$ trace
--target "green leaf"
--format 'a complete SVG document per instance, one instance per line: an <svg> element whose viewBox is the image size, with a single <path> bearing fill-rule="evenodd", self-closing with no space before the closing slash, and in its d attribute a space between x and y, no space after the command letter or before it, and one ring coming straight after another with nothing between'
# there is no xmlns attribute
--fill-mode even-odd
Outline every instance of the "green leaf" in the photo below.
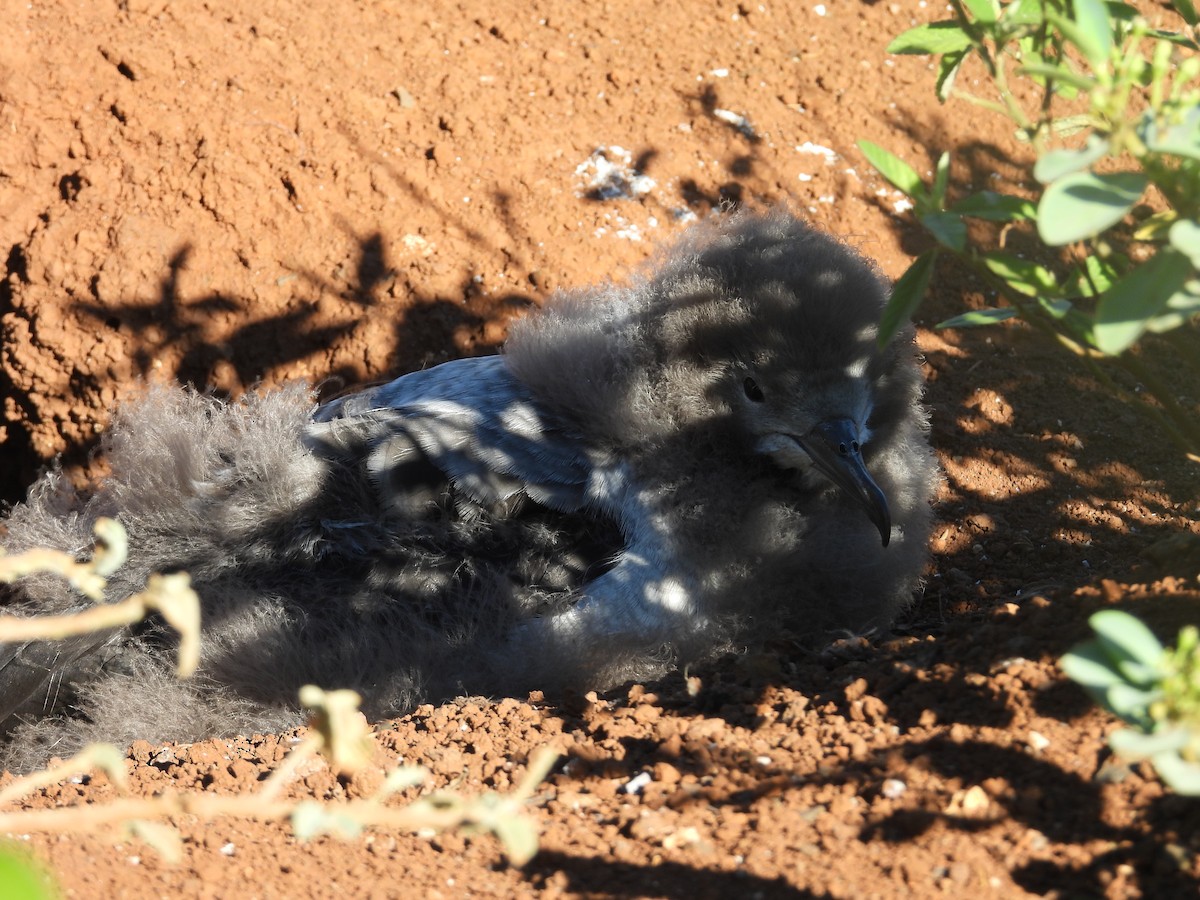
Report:
<svg viewBox="0 0 1200 900"><path fill-rule="evenodd" d="M523 816L512 815L496 819L492 824L492 829L504 847L506 855L513 865L519 867L530 861L538 852L538 834L534 822Z"/></svg>
<svg viewBox="0 0 1200 900"><path fill-rule="evenodd" d="M946 192L948 188L950 169L950 152L943 152L936 163L931 198L933 206L938 210L944 209Z"/></svg>
<svg viewBox="0 0 1200 900"><path fill-rule="evenodd" d="M947 212L936 212L920 216L919 221L940 243L951 249L961 252L965 249L967 235L967 228L961 217L953 213Z"/></svg>
<svg viewBox="0 0 1200 900"><path fill-rule="evenodd" d="M1189 258L1195 267L1200 268L1200 223L1195 220L1181 219L1172 225L1168 233L1168 238L1171 246Z"/></svg>
<svg viewBox="0 0 1200 900"><path fill-rule="evenodd" d="M1154 767L1163 781L1179 794L1187 796L1195 796L1200 795L1200 764L1190 762L1173 753L1155 755L1152 760Z"/></svg>
<svg viewBox="0 0 1200 900"><path fill-rule="evenodd" d="M982 261L988 269L1001 278L1012 288L1020 293L1032 296L1057 296L1061 293L1057 280L1052 272L1039 264L997 251L984 254Z"/></svg>
<svg viewBox="0 0 1200 900"><path fill-rule="evenodd" d="M955 80L963 62L970 53L970 47L968 49L942 55L939 60L935 88L936 94L940 102L945 102L951 94Z"/></svg>
<svg viewBox="0 0 1200 900"><path fill-rule="evenodd" d="M24 848L6 841L0 845L0 896L7 900L51 900L60 895L49 876Z"/></svg>
<svg viewBox="0 0 1200 900"><path fill-rule="evenodd" d="M1026 199L985 190L965 197L951 206L949 211L958 214L991 221L1016 221L1036 219L1036 205L1031 201Z"/></svg>
<svg viewBox="0 0 1200 900"><path fill-rule="evenodd" d="M1152 39L1169 43L1189 49L1194 51L1200 48L1200 44L1181 33L1159 29L1150 29L1146 35Z"/></svg>
<svg viewBox="0 0 1200 900"><path fill-rule="evenodd" d="M1090 134L1083 148L1071 150L1063 149L1049 151L1040 157L1034 167L1033 175L1041 184L1049 184L1068 174L1087 168L1106 154L1110 145L1108 140L1096 134Z"/></svg>
<svg viewBox="0 0 1200 900"><path fill-rule="evenodd" d="M1089 640L1074 647L1060 659L1060 666L1069 678L1084 687L1096 691L1102 691L1116 684L1123 682L1123 678L1114 666L1110 657L1097 640Z"/></svg>
<svg viewBox="0 0 1200 900"><path fill-rule="evenodd" d="M1133 233L1133 240L1160 243L1168 240L1169 230L1174 223L1179 220L1179 213L1173 209L1167 209L1154 214L1142 220Z"/></svg>
<svg viewBox="0 0 1200 900"><path fill-rule="evenodd" d="M1150 629L1138 618L1120 610L1110 609L1100 611L1089 617L1088 623L1096 633L1103 649L1114 659L1129 659L1151 668L1158 665L1164 654L1164 647Z"/></svg>
<svg viewBox="0 0 1200 900"><path fill-rule="evenodd" d="M1070 300L1062 299L1049 299L1040 295L1036 300L1041 309L1053 318L1061 320L1067 318L1073 310L1073 305Z"/></svg>
<svg viewBox="0 0 1200 900"><path fill-rule="evenodd" d="M1185 283L1184 287L1169 298L1162 311L1146 323L1146 330L1155 333L1161 333L1177 328L1200 313L1200 279L1191 279Z"/></svg>
<svg viewBox="0 0 1200 900"><path fill-rule="evenodd" d="M1184 728L1170 728L1158 732L1146 733L1128 729L1123 729L1110 735L1109 744L1113 751L1128 759L1138 760L1164 753L1178 752L1189 744L1189 735Z"/></svg>
<svg viewBox="0 0 1200 900"><path fill-rule="evenodd" d="M1107 9L1103 0L1073 0L1074 18L1077 29L1072 38L1088 60L1095 67L1100 67L1106 63L1111 53L1113 46L1112 30Z"/></svg>
<svg viewBox="0 0 1200 900"><path fill-rule="evenodd" d="M1018 0L1006 6L1001 16L1001 20L1010 25L1040 25L1044 19L1044 6L1045 0Z"/></svg>
<svg viewBox="0 0 1200 900"><path fill-rule="evenodd" d="M1125 720L1141 725L1149 722L1146 711L1150 704L1162 698L1161 691L1151 691L1122 681L1106 688L1103 692L1104 697L1103 702L1106 707Z"/></svg>
<svg viewBox="0 0 1200 900"><path fill-rule="evenodd" d="M901 159L873 142L861 139L857 144L868 160L880 174L898 189L916 201L928 203L928 194L924 184L915 170Z"/></svg>
<svg viewBox="0 0 1200 900"><path fill-rule="evenodd" d="M1165 247L1149 260L1128 274L1102 295L1096 312L1095 339L1097 347L1106 354L1117 355L1129 347L1147 328L1151 320L1167 309L1177 293L1191 293L1184 288L1193 271L1190 259L1172 248Z"/></svg>
<svg viewBox="0 0 1200 900"><path fill-rule="evenodd" d="M1045 19L1062 38L1077 47L1093 68L1108 68L1109 53L1112 48L1112 31L1101 0L1075 0L1074 5L1074 14L1066 14L1054 7L1046 6ZM1080 7L1092 6L1079 13ZM1054 41L1054 31L1050 38ZM1096 11L1098 5L1099 9L1098 17Z"/></svg>
<svg viewBox="0 0 1200 900"><path fill-rule="evenodd" d="M882 348L899 330L904 322L908 321L919 306L926 292L938 253L937 247L920 255L897 281L882 315L879 330L878 343Z"/></svg>
<svg viewBox="0 0 1200 900"><path fill-rule="evenodd" d="M1038 232L1043 241L1052 246L1060 246L1098 234L1121 220L1138 201L1150 180L1142 172L1123 172L1107 174L1095 174L1091 172L1075 172L1054 181L1043 194L1038 207Z"/></svg>
<svg viewBox="0 0 1200 900"><path fill-rule="evenodd" d="M995 22L1000 12L995 0L964 0L964 4L971 12L977 21L987 24Z"/></svg>
<svg viewBox="0 0 1200 900"><path fill-rule="evenodd" d="M1082 296L1089 297L1097 296L1110 288L1120 278L1120 271L1113 266L1110 261L1103 260L1096 256L1087 256L1084 261L1084 272L1080 274L1077 280L1078 286L1077 290ZM1118 254L1114 254L1114 258L1128 262L1127 258Z"/></svg>
<svg viewBox="0 0 1200 900"><path fill-rule="evenodd" d="M1191 0L1172 0L1172 4L1175 9L1188 25L1195 26L1200 22L1200 18L1198 18L1195 6Z"/></svg>
<svg viewBox="0 0 1200 900"><path fill-rule="evenodd" d="M1156 668L1131 659L1118 659L1116 663L1118 670L1131 686L1136 687L1140 690L1145 690L1159 679L1160 673Z"/></svg>
<svg viewBox="0 0 1200 900"><path fill-rule="evenodd" d="M1104 4L1106 12L1111 21L1126 24L1130 23L1141 15L1137 8L1129 4L1115 0L1107 0Z"/></svg>
<svg viewBox="0 0 1200 900"><path fill-rule="evenodd" d="M998 323L1019 316L1019 311L1011 307L1003 307L1001 308L987 308L964 313L938 323L935 327L938 330L953 328L960 328L979 327Z"/></svg>
<svg viewBox="0 0 1200 900"><path fill-rule="evenodd" d="M904 32L893 39L886 49L890 53L923 55L953 53L970 48L973 43L970 37L956 20L944 20L918 26Z"/></svg>
<svg viewBox="0 0 1200 900"><path fill-rule="evenodd" d="M1092 314L1074 307L1071 301L1064 299L1049 299L1038 296L1035 300L1041 310L1063 326L1062 330L1071 335L1084 346L1095 347L1093 331L1094 320Z"/></svg>
<svg viewBox="0 0 1200 900"><path fill-rule="evenodd" d="M1137 134L1152 153L1175 155L1200 161L1200 106L1193 106L1176 121L1168 122L1156 120L1152 111L1146 111L1136 129Z"/></svg>

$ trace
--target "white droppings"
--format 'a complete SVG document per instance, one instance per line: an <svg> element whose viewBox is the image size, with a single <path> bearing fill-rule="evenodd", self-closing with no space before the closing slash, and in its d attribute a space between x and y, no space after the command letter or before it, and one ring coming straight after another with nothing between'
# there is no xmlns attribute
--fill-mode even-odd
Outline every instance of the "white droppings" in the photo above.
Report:
<svg viewBox="0 0 1200 900"><path fill-rule="evenodd" d="M434 249L434 245L423 237L417 234L406 234L401 239L401 243L405 249L423 256L428 256Z"/></svg>
<svg viewBox="0 0 1200 900"><path fill-rule="evenodd" d="M884 781L881 788L881 792L884 797L888 799L897 799L907 792L907 785L904 781L894 778L889 778Z"/></svg>
<svg viewBox="0 0 1200 900"><path fill-rule="evenodd" d="M655 180L634 169L632 152L618 145L601 145L590 156L575 169L575 175L584 180L583 187L575 193L578 197L590 196L600 199L634 199L650 192L656 185Z"/></svg>
<svg viewBox="0 0 1200 900"><path fill-rule="evenodd" d="M838 158L838 154L833 149L807 140L806 142L795 147L796 151L801 153L824 156L827 163L832 163Z"/></svg>
<svg viewBox="0 0 1200 900"><path fill-rule="evenodd" d="M622 786L622 791L627 794L640 794L644 787L652 782L652 775L648 772L643 771L631 779Z"/></svg>
<svg viewBox="0 0 1200 900"><path fill-rule="evenodd" d="M757 137L756 132L753 126L746 117L730 110L715 108L712 113L714 117L734 126L740 132L747 137L752 138Z"/></svg>

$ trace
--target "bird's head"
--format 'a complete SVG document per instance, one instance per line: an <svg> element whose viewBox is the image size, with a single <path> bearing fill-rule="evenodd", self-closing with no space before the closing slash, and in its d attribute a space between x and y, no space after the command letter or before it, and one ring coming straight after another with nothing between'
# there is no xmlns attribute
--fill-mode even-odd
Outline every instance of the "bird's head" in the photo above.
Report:
<svg viewBox="0 0 1200 900"><path fill-rule="evenodd" d="M887 410L895 407L892 381L899 355L894 347L880 348L877 343L879 317L886 300L887 286L867 262L836 239L809 229L789 217L752 218L704 249L661 321L673 364L690 371L693 382L703 381L709 403L742 446L815 483L832 483L865 511L887 546L891 533L891 517L886 497L868 467L876 425L886 430Z"/></svg>
<svg viewBox="0 0 1200 900"><path fill-rule="evenodd" d="M890 542L891 520L887 499L873 478L863 457L873 435L869 423L874 408L872 387L856 361L850 361L842 372L819 374L807 371L780 371L769 363L733 365L727 375L725 389L731 394L734 417L755 452L761 453L783 468L797 470L804 479L826 479L861 506L879 531L884 547Z"/></svg>
<svg viewBox="0 0 1200 900"><path fill-rule="evenodd" d="M911 412L919 391L917 370L906 361L903 336L884 349L877 347L878 322L887 297L887 285L870 263L839 240L810 228L784 211L766 215L726 214L692 230L656 260L648 273L625 286L609 285L567 295L513 327L506 350L511 370L543 400L567 419L596 446L654 454L666 441L687 442L700 455L711 442L765 455L782 468L799 470L802 478L830 482L861 505L887 545L892 525L886 497L869 470L873 452Z"/></svg>

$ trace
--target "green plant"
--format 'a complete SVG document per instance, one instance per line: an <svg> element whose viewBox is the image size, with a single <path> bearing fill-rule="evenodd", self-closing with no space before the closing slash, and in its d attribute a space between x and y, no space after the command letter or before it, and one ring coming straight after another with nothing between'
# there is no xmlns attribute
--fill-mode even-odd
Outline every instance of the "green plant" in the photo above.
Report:
<svg viewBox="0 0 1200 900"><path fill-rule="evenodd" d="M62 894L49 874L32 856L27 849L11 841L0 841L0 900L55 900Z"/></svg>
<svg viewBox="0 0 1200 900"><path fill-rule="evenodd" d="M1190 624L1180 631L1175 648L1166 649L1141 621L1119 610L1105 610L1094 614L1089 621L1097 637L1075 647L1060 660L1064 672L1088 691L1100 705L1133 727L1112 733L1109 740L1114 751L1129 759L1149 759L1165 782L1180 794L1200 796L1200 631Z"/></svg>
<svg viewBox="0 0 1200 900"><path fill-rule="evenodd" d="M904 160L868 140L858 144L872 165L911 200L916 218L936 241L898 281L879 338L885 343L922 301L939 255L949 253L962 260L997 290L1006 305L966 313L940 323L939 328L981 326L1019 317L1044 330L1081 359L1116 395L1142 404L1141 396L1125 390L1108 373L1108 364L1127 371L1155 400L1145 405L1172 438L1194 461L1200 461L1200 422L1130 349L1147 332L1163 335L1179 347L1181 358L1200 372L1200 349L1194 332L1179 327L1200 314L1200 35L1193 0L1171 0L1185 27L1180 33L1153 28L1132 5L1100 0L951 0L954 18L914 27L892 40L889 52L937 56L936 92L941 101L955 98L1006 115L1037 158L1030 171L1042 188L1032 197L986 190L951 198L950 155L943 152L928 185ZM967 63L981 65L994 94L984 97L959 87L957 75ZM1012 228L1025 229L1037 251L1035 260L1005 249ZM978 238L972 219L1001 224L998 236Z"/></svg>

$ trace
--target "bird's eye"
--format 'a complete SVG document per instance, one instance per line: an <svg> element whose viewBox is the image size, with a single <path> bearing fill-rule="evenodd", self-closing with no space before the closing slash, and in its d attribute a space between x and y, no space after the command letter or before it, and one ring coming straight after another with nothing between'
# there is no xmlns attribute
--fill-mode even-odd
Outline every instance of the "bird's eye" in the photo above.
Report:
<svg viewBox="0 0 1200 900"><path fill-rule="evenodd" d="M759 403L764 401L765 395L753 377L746 377L743 383L743 386L746 397L753 402Z"/></svg>

